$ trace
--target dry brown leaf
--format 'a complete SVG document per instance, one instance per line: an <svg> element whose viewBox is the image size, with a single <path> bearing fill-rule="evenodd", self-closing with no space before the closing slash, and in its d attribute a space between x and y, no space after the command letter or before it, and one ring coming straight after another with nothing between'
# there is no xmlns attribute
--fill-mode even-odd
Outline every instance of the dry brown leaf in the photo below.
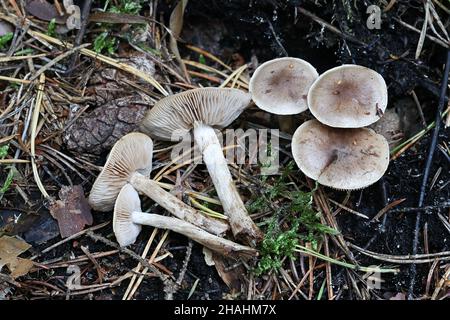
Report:
<svg viewBox="0 0 450 320"><path fill-rule="evenodd" d="M33 261L28 259L18 258L14 261L14 263L9 264L9 268L11 272L10 276L14 279L27 274L33 266Z"/></svg>
<svg viewBox="0 0 450 320"><path fill-rule="evenodd" d="M203 247L203 252L205 263L209 266L214 266L215 264L213 257L213 251L205 247Z"/></svg>
<svg viewBox="0 0 450 320"><path fill-rule="evenodd" d="M28 250L32 246L24 241L16 238L7 236L0 237L0 272L4 266L8 267L11 273L11 277L14 278L27 274L33 265L32 261L27 259L19 258L18 257L20 254Z"/></svg>
<svg viewBox="0 0 450 320"><path fill-rule="evenodd" d="M190 79L185 65L180 55L177 44L177 40L181 33L183 25L184 13L188 0L180 0L176 7L174 9L171 14L169 23L169 27L171 31L170 44L170 48L172 52L175 56L181 67L187 80L190 81Z"/></svg>
<svg viewBox="0 0 450 320"><path fill-rule="evenodd" d="M55 6L44 0L30 0L25 7L27 13L45 21L50 21L54 19L59 23L63 23L66 19L60 16Z"/></svg>
<svg viewBox="0 0 450 320"><path fill-rule="evenodd" d="M58 221L61 237L65 238L79 232L84 229L85 225L91 225L93 221L90 207L86 198L85 199L83 188L79 185L71 187L67 186L62 187L59 193L60 200L55 201L50 208L50 212L54 218Z"/></svg>
<svg viewBox="0 0 450 320"><path fill-rule="evenodd" d="M234 266L236 267L230 267L235 264L235 261L226 258L218 254L213 253L212 257L214 261L214 265L219 275L224 282L230 289L232 293L241 291L241 285L243 282L243 276L247 273L242 265Z"/></svg>

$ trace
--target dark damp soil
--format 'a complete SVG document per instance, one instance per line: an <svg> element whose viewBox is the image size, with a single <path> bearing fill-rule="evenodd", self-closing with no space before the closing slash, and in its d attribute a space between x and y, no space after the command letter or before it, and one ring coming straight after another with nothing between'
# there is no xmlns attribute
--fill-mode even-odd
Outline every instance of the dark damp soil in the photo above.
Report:
<svg viewBox="0 0 450 320"><path fill-rule="evenodd" d="M184 41L206 48L229 62L234 62L237 53L249 62L256 58L259 62L288 55L302 58L314 65L320 73L334 66L346 63L353 63L367 66L381 73L388 84L390 107L396 106L397 112L409 113L402 101L410 98L409 92L412 88L420 95L427 124L435 118L440 81L446 50L431 44L426 54L422 54L420 60L413 60L419 35L399 25L394 19L399 17L412 25L416 21L422 5L420 1L398 1L394 9L382 15L381 30L370 30L366 27L367 5L364 1L316 1L317 6L308 1L192 1L186 13L184 30L182 36ZM383 181L360 192L354 192L349 202L353 208L371 218L388 203L400 199L406 199L400 207L417 207L423 170L428 153L431 138L429 133L416 145L391 163ZM338 218L339 225L345 237L358 246L364 247L371 241L367 249L374 252L396 255L405 255L411 252L416 215L415 211L403 213L388 213L384 222L371 222L351 214L341 213ZM437 149L431 169L425 205L437 207L450 199L450 185L449 160ZM436 215L436 211L448 215L447 209L423 211L421 229L427 224L429 252L449 251L450 247L450 235ZM383 292L406 292L410 278L409 265L402 265L399 275L387 276L383 285ZM327 22L334 20L342 31L351 35L358 41L350 40L342 41L342 37L324 29L294 8L299 5ZM417 266L416 292L422 292L429 268L429 263ZM409 115L407 136L420 130L417 112ZM438 141L449 143L450 135L448 129L442 131ZM378 262L360 255L361 265L373 264ZM346 194L327 190L336 199L343 199ZM422 231L419 237L419 253L423 253L424 244ZM430 182L440 169L440 175L430 190ZM385 188L385 199L383 199L382 182ZM401 56L405 58L392 59Z"/></svg>
<svg viewBox="0 0 450 320"><path fill-rule="evenodd" d="M420 60L413 60L419 34L404 29L393 19L399 17L413 25L422 7L421 1L398 0L394 9L382 15L382 29L369 31L365 23L367 18L365 1L305 1L279 1L275 0L249 1L242 0L212 1L190 0L186 10L181 40L188 44L193 44L215 54L230 64L237 63L242 59L246 62L266 60L287 55L305 59L315 66L320 73L332 67L345 63L357 63L371 68L382 74L388 84L390 107L403 99L410 99L408 92L414 88L423 105L425 118L429 124L435 117L444 50L428 41ZM371 218L388 203L400 199L406 199L400 207L417 207L422 174L431 139L429 134L412 148L391 163L383 181L362 191L353 193L347 205ZM370 242L366 249L375 252L402 256L411 252L416 212L388 213L384 222L372 222L342 211L337 218L340 229L346 239L363 248ZM229 290L213 268L206 265L200 245L194 245L182 287L174 297L180 299L187 298L196 280L200 280L190 299L221 299ZM441 173L431 190L428 183L425 205L437 206L450 199L450 186L449 159L436 149L429 182L441 167ZM32 230L8 230L13 234L19 234L36 247L32 250L37 252L60 240L59 237L46 241L45 237L32 233L39 229L51 235L57 233L57 226L48 214L38 217L32 212L22 212L33 226ZM450 235L436 216L437 211L448 215L448 208L423 212L421 231L427 223L429 252L450 251ZM56 258L82 255L81 246L88 245L90 252L100 252L108 250L103 243L97 243L86 236L79 240L71 241L40 257L40 262ZM164 259L164 266L173 272L176 279L182 267L188 242L186 238L172 234L166 244L173 256ZM107 276L118 276L135 267L137 262L122 254L116 254L109 257L99 258ZM381 295L386 292L406 292L410 278L409 265L403 265L399 274L383 278ZM163 286L158 278L146 278L134 298L151 300L164 298ZM327 22L334 21L334 25L357 40L343 40L341 35L330 32L294 8L299 5ZM79 297L85 299L120 299L129 283L125 281L120 287ZM42 281L57 284L67 277L66 268L57 268L51 272L39 271ZM416 292L423 293L429 265L417 265ZM144 248L151 229L145 228L131 249L140 255ZM167 21L173 7L164 1L158 6ZM338 201L344 199L346 193L325 189L328 195ZM107 238L113 239L112 227L108 225L97 232ZM378 264L376 260L359 255L358 260L363 265ZM441 131L440 140L450 146L450 135L448 129ZM194 60L199 58L180 44L181 56L190 56ZM98 214L94 217L96 225L111 218L105 214ZM91 267L85 275L88 279L97 279L96 269ZM333 282L337 285L342 283L342 272L335 271ZM413 133L417 131L418 116L414 115L411 120ZM20 289L14 299L29 295L28 289ZM419 253L423 252L423 233L419 238ZM341 298L355 298L345 290ZM35 243L33 239L44 239L45 243ZM383 199L382 182L385 187L386 199ZM25 205L17 203L12 206L20 209ZM0 226L4 227L5 222L0 221ZM7 213L13 215L22 211Z"/></svg>

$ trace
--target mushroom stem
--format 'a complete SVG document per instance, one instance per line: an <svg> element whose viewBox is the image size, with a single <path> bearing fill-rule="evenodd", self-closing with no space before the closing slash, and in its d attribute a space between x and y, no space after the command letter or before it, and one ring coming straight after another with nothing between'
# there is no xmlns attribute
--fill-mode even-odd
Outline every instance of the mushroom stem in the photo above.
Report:
<svg viewBox="0 0 450 320"><path fill-rule="evenodd" d="M160 187L156 182L136 172L131 175L129 182L136 190L146 195L176 217L182 220L184 220L197 226L215 235L222 235L227 231L229 227L227 223L223 221L209 217L203 215Z"/></svg>
<svg viewBox="0 0 450 320"><path fill-rule="evenodd" d="M228 168L227 162L223 154L222 148L216 135L212 127L205 125L196 125L194 129L194 138L203 155L203 159L205 163L223 207L225 213L229 218L230 226L234 236L249 245L254 246L262 239L262 233L250 217L232 179L231 174Z"/></svg>
<svg viewBox="0 0 450 320"><path fill-rule="evenodd" d="M257 255L257 251L252 248L238 244L229 240L213 235L203 230L202 229L187 222L176 218L163 216L155 214L151 214L140 212L132 212L132 221L137 224L152 226L158 228L167 229L183 235L191 239L212 250L227 256L238 256L251 257Z"/></svg>

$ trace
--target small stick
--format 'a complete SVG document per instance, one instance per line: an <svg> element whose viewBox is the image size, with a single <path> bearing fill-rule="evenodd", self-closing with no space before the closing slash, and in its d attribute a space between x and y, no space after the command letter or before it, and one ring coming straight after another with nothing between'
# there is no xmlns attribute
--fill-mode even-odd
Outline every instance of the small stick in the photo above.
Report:
<svg viewBox="0 0 450 320"><path fill-rule="evenodd" d="M414 90L413 89L410 93L414 100L418 111L422 122L423 127L426 128L427 126L425 118L423 112L422 107L418 98Z"/></svg>
<svg viewBox="0 0 450 320"><path fill-rule="evenodd" d="M107 245L119 250L134 259L140 262L144 266L148 268L161 279L165 286L165 291L170 290L170 287L177 286L175 282L168 276L164 274L160 271L153 265L149 263L144 259L134 252L126 248L122 248L117 244L107 239L100 235L95 234L93 231L89 231L86 235L95 241L100 241ZM166 299L172 298L170 294L166 294Z"/></svg>
<svg viewBox="0 0 450 320"><path fill-rule="evenodd" d="M430 40L443 47L448 49L449 48L449 44L444 42L437 38L428 34L426 34L426 37ZM394 17L393 19L399 23L403 26L415 32L420 34L421 32L421 31L405 22L399 19Z"/></svg>
<svg viewBox="0 0 450 320"><path fill-rule="evenodd" d="M328 200L332 203L339 207L340 208L350 213L355 214L355 215L363 218L368 220L369 218L368 216L363 214L344 205L334 200L329 198ZM333 216L336 216L334 213Z"/></svg>
<svg viewBox="0 0 450 320"><path fill-rule="evenodd" d="M139 212L133 212L131 216L134 223L142 225L147 225L159 228L166 229L179 233L213 250L226 256L237 257L241 256L244 257L250 257L257 256L258 252L250 247L244 246L226 239L213 235L194 225L181 219L163 216L155 214L150 214Z"/></svg>
<svg viewBox="0 0 450 320"><path fill-rule="evenodd" d="M439 261L437 260L435 260L431 266L427 277L426 287L425 292L425 296L429 296L429 295L433 274L437 266Z"/></svg>
<svg viewBox="0 0 450 320"><path fill-rule="evenodd" d="M43 95L44 86L45 82L45 74L42 73L40 76L38 90L33 112L32 116L31 131L31 135L30 139L31 143L31 161L34 178L37 185L40 191L46 200L50 198L50 197L42 183L40 179L36 163L35 142L36 144L36 132L40 111Z"/></svg>
<svg viewBox="0 0 450 320"><path fill-rule="evenodd" d="M184 261L183 260L183 265L181 269L180 273L176 282L177 282L177 284L181 286L183 280L186 272L187 270L188 264L190 260L191 255L193 246L193 242L190 240L189 240Z"/></svg>
<svg viewBox="0 0 450 320"><path fill-rule="evenodd" d="M436 300L437 297L439 293L443 288L445 284L446 281L448 281L448 279L450 276L450 267L447 267L447 269L445 273L439 282L435 289L431 298L431 300Z"/></svg>
<svg viewBox="0 0 450 320"><path fill-rule="evenodd" d="M81 249L83 252L94 265L97 271L99 283L102 284L103 280L103 274L104 272L97 261L89 251L88 247L84 246L81 246Z"/></svg>
<svg viewBox="0 0 450 320"><path fill-rule="evenodd" d="M401 199L398 199L392 202L387 205L377 213L371 221L371 222L378 221L380 217L381 217L391 209L396 206L405 201L407 199L405 198Z"/></svg>
<svg viewBox="0 0 450 320"><path fill-rule="evenodd" d="M148 268L145 267L141 272L142 274L138 279L132 288L126 299L127 300L131 300L143 280L144 276L147 272ZM148 262L151 263L155 262L156 256L158 252L159 252L169 233L169 232L170 231L166 230L154 251L151 256Z"/></svg>
<svg viewBox="0 0 450 320"><path fill-rule="evenodd" d="M323 27L340 36L345 39L363 46L367 46L365 43L352 36L342 32L342 31L310 12L301 7L297 7L297 10L304 15L308 17L319 24Z"/></svg>
<svg viewBox="0 0 450 320"><path fill-rule="evenodd" d="M145 258L147 254L150 249L152 243L158 232L158 228L154 228L152 233L149 238L145 247L141 255L142 258ZM137 277L137 275L133 274L129 284L122 298L122 300L128 300L128 296L134 284ZM130 272L133 273L138 273L141 267L141 263L137 263L139 264ZM151 263L151 261L148 262Z"/></svg>
<svg viewBox="0 0 450 320"><path fill-rule="evenodd" d="M48 252L61 245L69 241L79 237L84 234L93 231L100 229L109 224L109 221L108 221L81 231L56 243L45 249L38 254L30 258L30 260L34 260L41 255Z"/></svg>

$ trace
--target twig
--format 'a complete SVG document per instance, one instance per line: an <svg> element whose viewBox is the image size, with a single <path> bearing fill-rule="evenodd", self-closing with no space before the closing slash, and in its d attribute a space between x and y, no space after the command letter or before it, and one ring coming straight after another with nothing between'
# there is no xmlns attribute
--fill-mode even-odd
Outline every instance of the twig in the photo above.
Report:
<svg viewBox="0 0 450 320"><path fill-rule="evenodd" d="M21 284L13 280L12 277L9 276L4 274L0 273L0 280L11 284L15 286L20 288L21 286Z"/></svg>
<svg viewBox="0 0 450 320"><path fill-rule="evenodd" d="M42 73L40 77L37 92L36 102L34 107L31 128L31 135L30 139L31 143L31 161L34 178L37 185L40 191L46 200L50 198L50 196L46 191L40 179L36 163L35 143L36 141L36 132L40 111L43 95L44 86L45 82L45 75Z"/></svg>
<svg viewBox="0 0 450 320"><path fill-rule="evenodd" d="M30 258L30 260L34 260L41 255L50 251L59 246L84 234L88 232L100 229L109 224L109 221L108 221L81 231L56 243L45 249L38 254Z"/></svg>
<svg viewBox="0 0 450 320"><path fill-rule="evenodd" d="M433 36L427 34L426 37L437 44L438 44L443 47L448 49L449 48L449 44L444 42L437 38ZM399 19L394 17L393 19L399 23L403 26L415 32L420 34L421 32L421 31L405 22Z"/></svg>
<svg viewBox="0 0 450 320"><path fill-rule="evenodd" d="M141 264L139 262L138 265L130 272L133 273L133 274L128 286L122 298L122 300L128 300L128 297L135 283L136 277L137 279L137 274L141 268ZM154 228L152 234L151 234L149 239L141 255L142 259L146 257L148 252L150 249L152 243L158 232L158 228ZM151 263L151 261L148 262Z"/></svg>
<svg viewBox="0 0 450 320"><path fill-rule="evenodd" d="M103 274L104 272L101 267L97 261L90 252L87 246L82 246L80 247L83 252L94 265L97 271L99 283L102 284L103 280Z"/></svg>
<svg viewBox="0 0 450 320"><path fill-rule="evenodd" d="M108 57L85 48L81 48L80 51L83 55L93 58L108 64L122 70L134 75L149 83L154 86L157 90L165 96L170 95L153 77L148 74L141 71L131 66L120 62L110 57ZM49 36L42 33L30 30L28 32L31 36L60 46L64 46L70 48L74 47L71 44L62 42L58 39ZM1 14L0 18L2 18Z"/></svg>
<svg viewBox="0 0 450 320"><path fill-rule="evenodd" d="M155 262L156 256L158 252L159 252L169 233L169 232L170 231L166 230L148 261L151 264ZM142 271L142 274L138 279L132 288L128 295L126 299L131 300L143 280L143 275L147 274L148 268L145 267ZM173 294L173 292L170 293Z"/></svg>
<svg viewBox="0 0 450 320"><path fill-rule="evenodd" d="M427 126L425 118L423 112L422 107L418 98L414 90L412 90L411 93L410 93L414 100L418 111L420 116L423 127L426 128Z"/></svg>
<svg viewBox="0 0 450 320"><path fill-rule="evenodd" d="M404 213L421 211L425 211L436 210L450 207L450 202L446 202L436 205L432 205L420 207L409 207L394 209L393 209L388 212L395 213Z"/></svg>
<svg viewBox="0 0 450 320"><path fill-rule="evenodd" d="M338 35L347 40L358 44L363 46L367 46L366 45L365 43L350 35L343 32L337 28L310 12L300 7L297 7L297 10L304 15L308 17L319 24L323 27Z"/></svg>
<svg viewBox="0 0 450 320"><path fill-rule="evenodd" d="M176 283L181 286L183 280L189 263L192 251L193 245L193 241L189 239L188 245L186 251L185 259L184 259L182 267L177 280Z"/></svg>
<svg viewBox="0 0 450 320"><path fill-rule="evenodd" d="M37 71L30 79L30 81L32 81L42 74L51 67L60 61L78 51L89 46L91 44L82 44L84 45L74 47L62 54L58 56L54 59L49 62Z"/></svg>
<svg viewBox="0 0 450 320"><path fill-rule="evenodd" d="M153 265L149 263L144 259L134 252L126 248L122 248L117 244L107 239L100 235L98 235L91 231L86 234L95 241L100 241L107 245L117 249L126 254L135 260L139 262L145 267L149 269L158 276L165 286L164 290L166 293L166 300L173 300L173 295L169 292L175 292L175 289L172 288L178 286L170 277L164 274Z"/></svg>
<svg viewBox="0 0 450 320"><path fill-rule="evenodd" d="M447 50L447 55L441 88L440 97L435 122L435 126L431 142L425 167L419 196L418 207L422 207L425 199L427 182L430 174L431 166L436 147L442 120L442 114L444 107L445 98L450 70L450 50ZM416 219L414 233L412 253L413 255L417 254L421 216L422 212L418 211ZM408 299L412 300L414 292L415 279L417 271L415 264L412 264L410 270L410 280L408 294Z"/></svg>
<svg viewBox="0 0 450 320"><path fill-rule="evenodd" d="M287 51L282 44L280 39L278 35L276 33L270 20L267 20L267 22L269 26L270 31L271 31L274 38L280 49L282 54L286 57L290 55L288 53Z"/></svg>
<svg viewBox="0 0 450 320"><path fill-rule="evenodd" d="M371 221L371 222L378 221L380 217L381 217L391 209L396 206L405 201L407 199L405 198L401 199L398 199L392 202L387 205L376 214Z"/></svg>
<svg viewBox="0 0 450 320"><path fill-rule="evenodd" d="M340 208L348 212L360 217L368 220L369 218L368 216L363 214L344 205L334 200L329 198L328 200L332 203L339 207ZM332 214L335 216L336 216L336 214Z"/></svg>
<svg viewBox="0 0 450 320"><path fill-rule="evenodd" d="M427 31L429 16L430 16L429 11L429 4L430 4L429 0L427 0L424 5L425 15L425 17L422 28L420 32L420 35L416 50L415 57L416 60L419 59L423 46L425 39L426 34L427 36Z"/></svg>
<svg viewBox="0 0 450 320"><path fill-rule="evenodd" d="M353 244L349 243L348 242L348 246L355 249L365 255L373 258L379 260L399 264L415 264L422 263L420 264L432 262L436 259L446 261L450 260L450 251L436 253L426 254L404 255L392 255L376 253L362 248Z"/></svg>
<svg viewBox="0 0 450 320"><path fill-rule="evenodd" d="M431 298L431 300L436 300L437 296L444 286L446 281L448 281L448 279L450 276L450 267L447 267L447 269L445 273L439 282L435 289Z"/></svg>

